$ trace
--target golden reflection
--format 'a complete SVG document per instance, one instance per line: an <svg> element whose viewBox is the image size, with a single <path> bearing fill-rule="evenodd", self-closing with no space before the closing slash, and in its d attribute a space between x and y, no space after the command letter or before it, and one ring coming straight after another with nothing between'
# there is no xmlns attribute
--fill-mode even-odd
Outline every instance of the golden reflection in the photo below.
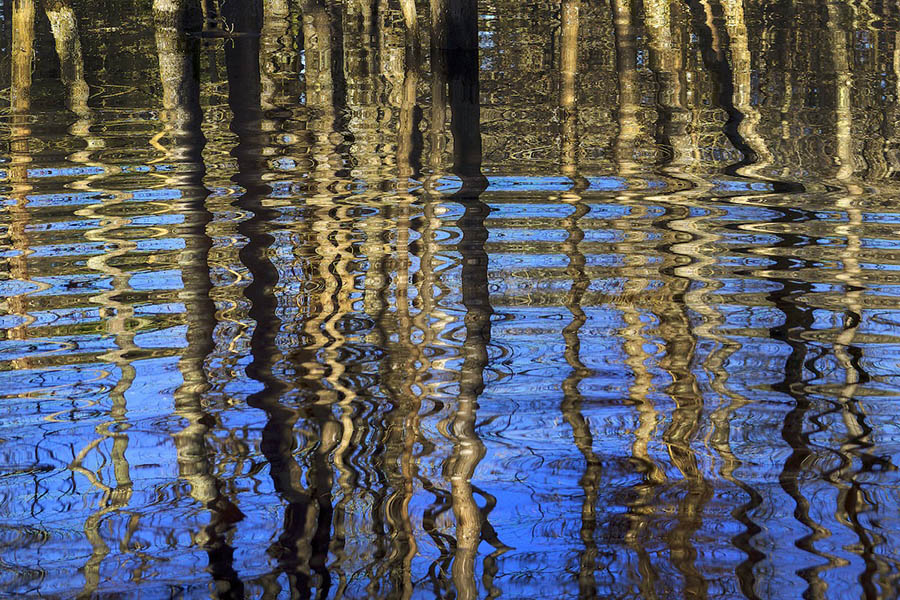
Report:
<svg viewBox="0 0 900 600"><path fill-rule="evenodd" d="M732 65L734 98L734 106L743 116L739 128L739 133L748 143L755 155L755 162L743 169L743 174L753 176L772 164L773 157L763 137L758 133L758 125L761 119L760 113L752 101L752 57L749 45L749 35L745 19L744 0L720 0L722 5L725 28L727 32Z"/></svg>
<svg viewBox="0 0 900 600"><path fill-rule="evenodd" d="M413 0L400 0L400 3L403 16L404 22L408 30L415 35L417 32L417 21L415 1Z"/></svg>
<svg viewBox="0 0 900 600"><path fill-rule="evenodd" d="M561 140L562 172L576 183L572 191L563 195L562 200L573 207L572 213L562 222L568 236L562 250L568 259L567 274L573 281L565 305L573 317L563 331L565 346L565 359L572 371L562 383L563 399L560 410L572 430L574 442L585 461L585 467L579 483L583 491L580 536L583 547L579 559L578 584L580 598L596 597L595 573L599 554L596 541L597 523L596 511L602 464L593 449L593 434L589 423L581 412L581 393L578 387L591 372L582 361L579 332L588 319L581 305L590 280L585 270L586 260L578 246L585 238L578 221L591 211L576 190L584 187L578 172L578 147L577 110L579 29L581 4L579 0L565 0L561 7L562 22L560 68L561 83L560 106L563 116L563 124Z"/></svg>
<svg viewBox="0 0 900 600"><path fill-rule="evenodd" d="M406 599L412 597L414 590L412 563L418 551L414 526L409 509L413 497L417 472L414 449L420 435L419 420L423 392L428 391L428 384L421 379L423 365L427 360L421 347L415 341L415 328L423 323L412 315L411 299L413 263L414 253L410 251L413 226L411 215L416 197L408 192L409 179L417 175L417 164L421 158L416 154L417 136L417 87L419 68L417 51L406 52L401 87L390 94L395 99L400 91L397 130L397 205L395 209L396 236L394 294L394 324L387 323L388 312L383 312L381 329L389 335L396 331L397 345L385 341L389 347L388 364L387 388L391 390L393 408L385 441L387 463L393 473L394 492L385 504L387 520L395 531L396 549L392 550L400 565L400 597ZM419 259L419 274L427 268ZM396 83L398 78L388 78Z"/></svg>
<svg viewBox="0 0 900 600"><path fill-rule="evenodd" d="M21 281L30 281L27 257L31 252L26 231L29 220L28 202L27 197L32 188L28 181L28 168L32 161L30 149L31 124L31 96L34 49L35 6L33 0L16 0L12 5L12 35L10 105L11 112L9 145L10 157L9 180L12 185L12 195L15 200L11 213L9 235L15 255L9 261L9 276ZM21 318L21 323L9 329L6 334L8 339L28 339L27 328L36 319L28 313L26 293L13 296L7 300L8 312Z"/></svg>
<svg viewBox="0 0 900 600"><path fill-rule="evenodd" d="M679 5L661 0L648 0L645 4L645 15L644 23L650 55L650 65L656 75L658 83L657 102L659 138L658 143L663 154L662 169L676 169L680 172L687 172L692 164L699 160L699 150L694 143L690 122L692 115L686 104L686 89L690 88L688 71L685 67L685 48L683 27L684 11Z"/></svg>
<svg viewBox="0 0 900 600"><path fill-rule="evenodd" d="M98 508L84 520L83 531L93 550L83 567L84 583L80 597L90 597L101 584L101 565L111 551L99 529L104 518L127 507L133 493L131 467L126 456L129 443L126 394L131 386L136 374L129 358L137 349L134 339L134 305L119 298L130 286L131 271L115 264L132 253L137 246L121 236L122 230L130 224L130 219L114 216L116 207L129 199L129 194L112 194L104 201L92 204L78 212L83 216L96 220L98 226L85 232L85 238L100 245L106 252L87 258L86 266L111 282L108 291L89 297L90 301L99 307L101 319L105 320L105 335L111 336L117 349L101 354L98 358L108 363L117 381L108 394L110 419L96 426L95 431L99 436L83 446L69 466L72 471L82 474L95 487L102 491ZM80 119L70 130L87 142L85 150L70 157L73 162L100 166L100 174L81 181L74 187L90 190L90 181L101 178L107 173L103 165L91 162L90 151L103 144L93 143L90 133L90 110L87 103L89 91L83 75L83 63L76 17L72 7L66 2L50 2L46 7L60 65L62 83L66 86L68 107ZM101 467L95 473L82 465L91 454L103 466L107 458L105 443L108 439L113 442L108 451L114 483L105 483ZM130 538L139 523L133 515L120 545L122 549L130 547Z"/></svg>
<svg viewBox="0 0 900 600"><path fill-rule="evenodd" d="M71 5L66 0L47 0L45 4L45 11L51 26L60 67L61 80L66 89L68 109L80 118L69 128L73 134L83 137L87 143L86 152L99 143L94 136L90 136L90 111L88 104L90 90L85 79L83 55L76 15Z"/></svg>
<svg viewBox="0 0 900 600"><path fill-rule="evenodd" d="M12 475L35 471L33 509L0 484L13 542L61 597L131 593L108 572L152 597L163 575L182 585L188 573L215 597L524 596L761 597L776 590L817 599L858 591L871 598L896 596L891 487L894 443L889 402L895 392L895 103L900 91L900 46L894 9L874 2L779 4L724 0L531 3L398 0L156 0L142 12L112 0L109 14L81 14L68 0L47 0L40 20L31 0L13 0L9 7L10 113L4 120L5 283L6 376L24 413L2 437ZM74 585L51 573L72 567L83 573ZM81 527L70 555L57 548ZM550 419L533 408L550 397ZM79 368L102 374L87 382Z"/></svg>
<svg viewBox="0 0 900 600"><path fill-rule="evenodd" d="M637 78L635 35L631 0L613 0L612 9L616 58L616 71L618 79L618 102L617 109L618 131L615 143L615 159L620 172L626 176L634 172L637 168L635 157L635 145L641 128L637 120L640 102L640 90Z"/></svg>
<svg viewBox="0 0 900 600"><path fill-rule="evenodd" d="M836 277L846 285L845 299L846 311L842 324L843 328L833 342L833 354L844 371L844 384L838 392L836 401L846 433L839 450L842 464L831 476L839 488L837 517L842 524L853 531L859 538L859 550L867 567L860 583L867 594L877 598L876 574L881 575L887 597L895 591L886 576L894 567L873 552L881 536L867 529L861 516L874 508L873 503L860 485L858 477L871 467L861 467L856 473L852 471L855 460L865 460L873 455L868 452L875 444L871 436L872 427L868 425L865 404L858 394L860 385L869 377L860 364L860 352L854 343L863 315L863 284L859 258L862 245L858 232L863 224L863 213L855 205L862 193L862 188L849 183L847 193L835 203L848 214L847 224L837 232L846 236L846 247L843 253L843 272Z"/></svg>
<svg viewBox="0 0 900 600"><path fill-rule="evenodd" d="M218 467L215 452L208 443L213 417L205 408L203 399L210 386L206 374L205 360L214 347L213 337L216 323L208 261L211 242L206 230L212 218L206 206L207 191L203 184L205 169L201 153L205 140L201 130L202 114L200 103L199 74L194 70L200 46L185 39L185 31L200 26L187 1L173 3L157 0L155 4L156 38L163 100L165 132L170 141L166 159L176 166L176 173L166 178L166 183L179 191L181 196L180 210L186 215L182 238L185 244L180 260L185 288L179 293L187 318L187 345L178 364L183 382L174 395L175 412L187 421L186 428L174 434L180 476L190 485L190 497L210 512L209 523L200 532L193 532L194 542L207 550L208 568L219 594L240 596L244 587L233 566L233 548L228 544L227 536L234 523L245 517L225 490L225 484L217 474Z"/></svg>
<svg viewBox="0 0 900 600"><path fill-rule="evenodd" d="M578 159L578 148L577 125L578 121L577 106L577 95L578 41L581 3L577 1L564 1L561 5L561 18L562 22L561 33L560 73L561 81L560 107L562 112L562 173L569 177L575 177Z"/></svg>
<svg viewBox="0 0 900 600"><path fill-rule="evenodd" d="M830 0L826 2L828 19L828 29L830 36L836 93L835 121L836 125L836 155L838 169L835 177L840 180L846 179L852 176L855 170L852 131L852 111L850 98L852 82L848 52L847 33L842 26L841 14L845 6Z"/></svg>
<svg viewBox="0 0 900 600"><path fill-rule="evenodd" d="M99 582L100 565L108 550L99 533L100 518L108 513L126 508L132 493L132 482L126 452L129 443L126 393L132 385L136 372L130 357L135 355L139 349L134 340L134 305L120 299L130 288L131 271L116 265L116 259L127 256L134 252L137 245L117 235L130 224L130 219L112 216L111 212L127 198L113 196L107 201L89 206L82 211L83 216L96 218L102 226L84 233L87 239L111 248L105 253L88 259L87 266L110 279L110 290L93 296L89 299L101 308L107 334L113 338L117 349L103 354L99 358L106 361L118 371L117 382L109 393L111 419L97 426L96 431L103 438L113 440L110 455L116 487L104 486L105 494L101 504L102 508L85 525L85 531L94 549L94 554L85 566L85 582L84 594L91 595ZM82 452L78 461L72 463L72 469L79 469L84 456Z"/></svg>
<svg viewBox="0 0 900 600"><path fill-rule="evenodd" d="M670 422L662 437L666 444L670 460L682 476L686 489L676 512L677 521L667 538L673 563L684 577L686 593L691 597L706 598L708 583L695 565L697 553L693 540L694 533L701 527L704 504L712 497L713 490L703 475L693 446L700 426L703 409L702 398L693 374L692 365L697 342L681 297L683 282L675 280L669 285L677 290L671 305L665 305L655 311L659 318L658 331L665 347L665 357L660 360L660 366L668 372L672 380L667 392L675 402Z"/></svg>

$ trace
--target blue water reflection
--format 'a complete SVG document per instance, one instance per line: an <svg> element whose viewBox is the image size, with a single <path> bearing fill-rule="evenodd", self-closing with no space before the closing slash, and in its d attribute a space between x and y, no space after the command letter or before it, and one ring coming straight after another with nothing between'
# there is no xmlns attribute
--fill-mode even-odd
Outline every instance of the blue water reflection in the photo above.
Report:
<svg viewBox="0 0 900 600"><path fill-rule="evenodd" d="M705 2L406 2L255 0L251 2L0 0L4 39L0 71L9 107L0 122L0 596L61 598L801 598L897 598L900 432L894 408L900 393L900 246L895 125L900 64L896 9L876 4Z"/></svg>

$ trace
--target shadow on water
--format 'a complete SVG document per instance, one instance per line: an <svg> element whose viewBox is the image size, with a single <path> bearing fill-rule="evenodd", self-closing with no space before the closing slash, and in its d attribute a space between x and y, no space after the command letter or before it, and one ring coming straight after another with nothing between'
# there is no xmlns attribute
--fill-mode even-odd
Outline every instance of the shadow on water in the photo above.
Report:
<svg viewBox="0 0 900 600"><path fill-rule="evenodd" d="M892 124L900 113L900 10L889 4L729 0L562 2L363 0L109 0L0 0L0 96L8 103L0 122L0 595L62 597L354 598L358 597L893 598L900 585L896 406L900 331L897 296L900 148Z"/></svg>
<svg viewBox="0 0 900 600"><path fill-rule="evenodd" d="M281 397L291 384L275 374L275 364L286 358L279 347L278 336L285 325L279 317L278 285L279 273L269 257L275 239L270 232L279 213L264 203L272 188L262 179L266 169L265 150L269 141L265 122L270 121L261 108L260 37L265 21L263 1L248 3L226 3L220 7L222 16L240 35L226 45L225 54L229 106L233 114L231 128L238 140L232 154L236 161L237 172L232 181L242 190L234 205L248 213L249 218L240 223L237 231L247 239L239 254L253 279L243 292L251 304L247 315L255 322L250 341L251 362L247 367L247 375L263 387L247 398L247 405L265 412L266 418L259 447L266 460L273 487L284 505L282 530L268 551L278 563L278 571L286 577L291 597L310 597L312 588L316 588L316 597L328 597L331 577L325 566L332 531L333 507L332 491L333 479L327 456L334 444L334 421L329 407L320 403L314 394L304 394L308 404L300 407L289 407ZM312 459L305 472L294 456L297 446L294 427L301 417L315 427L318 437ZM331 36L326 8L314 2L304 4L305 14L316 20L315 43L327 44Z"/></svg>
<svg viewBox="0 0 900 600"><path fill-rule="evenodd" d="M184 430L174 435L179 461L179 472L191 488L191 497L210 511L210 521L196 538L206 549L209 563L208 568L220 597L243 597L243 585L234 567L234 549L228 542L228 536L234 525L245 517L224 489L224 483L216 474L214 451L208 446L207 437L215 423L214 417L204 409L202 399L209 386L204 363L215 347L216 308L212 299L209 257L212 241L206 232L213 218L207 207L209 192L203 182L206 170L202 155L206 140L202 130L199 63L200 43L186 35L201 28L200 4L187 1L171 3L158 0L153 4L159 69L163 92L163 119L170 143L167 155L176 170L167 183L181 191L182 210L185 215L182 231L185 242L182 271L186 286L180 295L189 316L186 333L187 345L179 362L183 383L174 395L175 412L189 421Z"/></svg>
<svg viewBox="0 0 900 600"><path fill-rule="evenodd" d="M457 246L462 264L460 277L461 303L465 310L464 323L465 336L460 350L462 361L460 368L457 404L449 426L454 449L444 468L451 485L451 502L456 524L452 577L458 598L469 600L479 597L475 565L484 529L483 516L475 500L472 478L486 450L476 430L478 399L485 387L485 371L489 364L488 349L491 339L491 308L488 281L488 258L485 248L488 233L484 223L490 208L478 198L487 187L487 180L481 173L482 160L478 60L477 3L473 0L447 0L445 8L447 32L443 49L450 111L450 125L453 147L453 172L460 177L462 188L451 198L462 205L464 212L456 223L462 234Z"/></svg>

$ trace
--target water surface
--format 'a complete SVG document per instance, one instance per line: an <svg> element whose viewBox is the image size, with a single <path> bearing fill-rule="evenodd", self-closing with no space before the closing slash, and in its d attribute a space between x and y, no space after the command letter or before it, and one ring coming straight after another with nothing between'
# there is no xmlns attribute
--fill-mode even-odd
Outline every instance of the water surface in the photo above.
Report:
<svg viewBox="0 0 900 600"><path fill-rule="evenodd" d="M896 417L900 378L900 162L897 125L900 84L900 9L882 2L695 0L524 1L246 0L2 0L0 145L0 595L55 598L895 598L900 592L900 431Z"/></svg>

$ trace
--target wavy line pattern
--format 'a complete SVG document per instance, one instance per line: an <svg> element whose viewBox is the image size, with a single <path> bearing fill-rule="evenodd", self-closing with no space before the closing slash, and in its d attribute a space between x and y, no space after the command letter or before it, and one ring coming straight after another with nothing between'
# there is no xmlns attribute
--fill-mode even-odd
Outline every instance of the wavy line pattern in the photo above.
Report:
<svg viewBox="0 0 900 600"><path fill-rule="evenodd" d="M900 397L900 220L896 121L900 94L900 11L880 2L696 0L522 1L221 0L0 0L0 416L0 595L49 597L386 598L895 598L900 587L896 400Z"/></svg>

